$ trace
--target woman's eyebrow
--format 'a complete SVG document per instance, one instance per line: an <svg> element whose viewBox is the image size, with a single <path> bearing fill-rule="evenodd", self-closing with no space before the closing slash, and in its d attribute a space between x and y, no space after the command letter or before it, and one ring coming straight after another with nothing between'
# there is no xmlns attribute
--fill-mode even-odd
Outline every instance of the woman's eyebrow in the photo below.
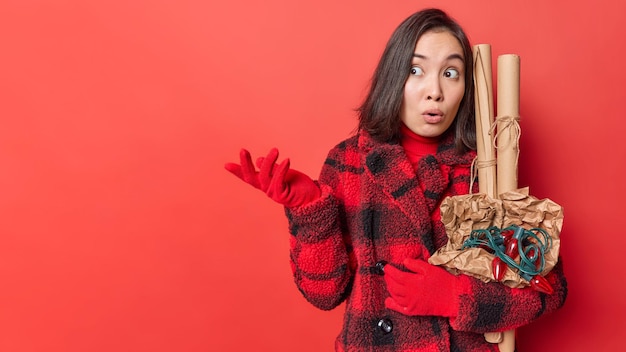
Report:
<svg viewBox="0 0 626 352"><path fill-rule="evenodd" d="M463 61L464 61L463 56L457 53L452 53L454 54L450 54L446 59L446 60L450 60L457 59ZM421 59L428 59L428 57L424 55L418 53L414 53L413 56L413 57Z"/></svg>

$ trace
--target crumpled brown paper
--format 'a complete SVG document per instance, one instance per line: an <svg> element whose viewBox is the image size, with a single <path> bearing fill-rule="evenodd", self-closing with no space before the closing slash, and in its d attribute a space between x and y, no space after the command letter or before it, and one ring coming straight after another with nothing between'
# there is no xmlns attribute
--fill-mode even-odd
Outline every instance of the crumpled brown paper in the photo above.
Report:
<svg viewBox="0 0 626 352"><path fill-rule="evenodd" d="M541 275L547 274L557 263L560 247L560 234L563 222L563 210L561 206L548 199L540 200L530 195L528 187L502 193L499 199L494 199L484 194L474 194L450 197L445 198L440 207L442 221L446 229L449 240L447 244L435 252L429 259L429 263L443 266L449 271L455 273L463 273L477 278L485 282L494 281L492 269L492 261L495 256L482 248L473 248L461 249L464 242L474 229L486 229L492 225L502 229L511 225L516 225L526 229L539 228L545 230L552 239L552 246L544 255L545 265ZM508 268L501 282L510 287L518 288L528 286L528 281L519 276L513 269Z"/></svg>

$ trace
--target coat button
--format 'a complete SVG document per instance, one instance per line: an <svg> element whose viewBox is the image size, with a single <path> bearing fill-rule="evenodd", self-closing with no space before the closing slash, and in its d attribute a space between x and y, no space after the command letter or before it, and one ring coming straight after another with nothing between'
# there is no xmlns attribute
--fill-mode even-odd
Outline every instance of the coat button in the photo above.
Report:
<svg viewBox="0 0 626 352"><path fill-rule="evenodd" d="M391 320L387 319L382 319L378 321L377 325L380 330L385 334L386 334L390 333L393 329L393 325Z"/></svg>
<svg viewBox="0 0 626 352"><path fill-rule="evenodd" d="M375 270L378 275L384 275L384 268L387 263L386 261L382 260L380 261L378 261L375 265Z"/></svg>

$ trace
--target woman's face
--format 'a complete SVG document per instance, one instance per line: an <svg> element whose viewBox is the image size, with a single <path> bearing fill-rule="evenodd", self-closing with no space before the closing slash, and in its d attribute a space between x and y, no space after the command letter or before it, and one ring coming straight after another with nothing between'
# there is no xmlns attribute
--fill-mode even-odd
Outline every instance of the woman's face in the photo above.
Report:
<svg viewBox="0 0 626 352"><path fill-rule="evenodd" d="M415 47L410 74L405 84L400 114L401 121L413 132L423 137L437 137L444 133L453 122L455 118L464 94L465 86L465 67L462 47L458 40L447 30L440 31L429 31L423 34L417 42Z"/></svg>

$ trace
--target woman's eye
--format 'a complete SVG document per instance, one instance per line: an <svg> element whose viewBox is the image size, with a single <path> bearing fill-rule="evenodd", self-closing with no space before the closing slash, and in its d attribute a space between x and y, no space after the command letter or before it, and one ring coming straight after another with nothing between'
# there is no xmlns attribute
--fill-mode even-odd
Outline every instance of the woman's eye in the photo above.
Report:
<svg viewBox="0 0 626 352"><path fill-rule="evenodd" d="M448 78L458 78L459 76L459 71L455 69L448 69L444 72L444 76Z"/></svg>
<svg viewBox="0 0 626 352"><path fill-rule="evenodd" d="M410 73L412 75L421 75L423 74L423 70L419 67L415 66L411 68Z"/></svg>

